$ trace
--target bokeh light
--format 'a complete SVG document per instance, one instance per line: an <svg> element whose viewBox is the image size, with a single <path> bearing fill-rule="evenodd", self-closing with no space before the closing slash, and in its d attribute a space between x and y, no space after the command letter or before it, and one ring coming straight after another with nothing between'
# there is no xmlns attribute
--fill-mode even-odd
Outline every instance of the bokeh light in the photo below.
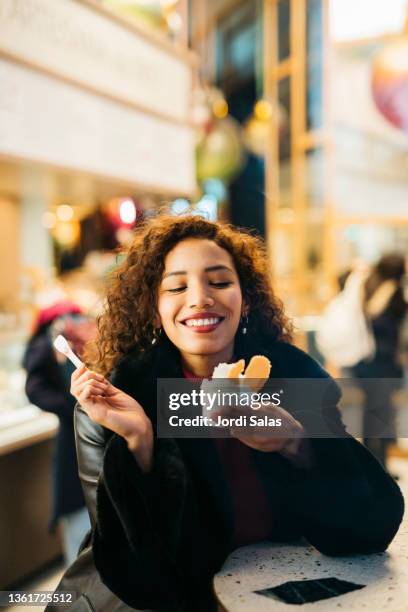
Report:
<svg viewBox="0 0 408 612"><path fill-rule="evenodd" d="M65 222L72 220L74 216L74 212L71 206L67 205L68 204L64 204L59 206L58 207L56 213L59 220Z"/></svg>
<svg viewBox="0 0 408 612"><path fill-rule="evenodd" d="M222 99L217 99L213 102L212 109L213 113L216 117L220 119L225 118L228 114L228 105L226 101L227 100L220 98Z"/></svg>
<svg viewBox="0 0 408 612"><path fill-rule="evenodd" d="M254 115L258 120L262 121L266 121L272 118L272 107L269 101L265 100L266 99L262 99L257 101L254 107Z"/></svg>
<svg viewBox="0 0 408 612"><path fill-rule="evenodd" d="M136 208L133 200L129 199L125 199L120 202L119 213L120 218L123 223L130 225L134 223L136 219Z"/></svg>

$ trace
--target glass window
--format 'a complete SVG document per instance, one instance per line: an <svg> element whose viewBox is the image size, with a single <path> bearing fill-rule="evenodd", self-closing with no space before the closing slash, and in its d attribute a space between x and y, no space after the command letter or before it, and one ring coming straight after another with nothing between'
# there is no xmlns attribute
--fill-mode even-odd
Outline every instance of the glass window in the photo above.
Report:
<svg viewBox="0 0 408 612"><path fill-rule="evenodd" d="M372 38L386 34L399 33L403 30L406 17L406 12L407 4L406 0L371 0L330 0L330 31L332 39L337 42L342 41L360 40L364 38Z"/></svg>
<svg viewBox="0 0 408 612"><path fill-rule="evenodd" d="M324 155L322 147L307 151L305 159L306 179L306 199L310 208L322 208L324 205L325 194L324 193L325 184L324 167Z"/></svg>
<svg viewBox="0 0 408 612"><path fill-rule="evenodd" d="M286 59L290 54L290 12L290 0L280 0L278 3L278 55L279 61Z"/></svg>
<svg viewBox="0 0 408 612"><path fill-rule="evenodd" d="M403 253L408 253L408 226L401 226L378 224L352 224L338 228L336 235L337 268L340 273L352 266L356 259L362 259L369 263L374 262L384 253L392 251L397 251Z"/></svg>
<svg viewBox="0 0 408 612"><path fill-rule="evenodd" d="M322 0L308 0L307 5L306 34L306 60L307 82L307 116L306 118L308 130L317 129L321 127L323 123L323 4Z"/></svg>
<svg viewBox="0 0 408 612"><path fill-rule="evenodd" d="M291 145L291 127L290 123L291 105L290 95L291 96L290 84L291 82L289 77L279 80L278 87L278 102L279 106L278 111L279 133L279 157L281 161L290 157Z"/></svg>
<svg viewBox="0 0 408 612"><path fill-rule="evenodd" d="M291 103L290 96L291 92L290 87L290 78L288 77L278 82L278 99L279 107L278 111L279 121L279 128L278 132L279 144L279 206L284 208L292 206L291 195L292 176L291 157L291 128L290 121Z"/></svg>

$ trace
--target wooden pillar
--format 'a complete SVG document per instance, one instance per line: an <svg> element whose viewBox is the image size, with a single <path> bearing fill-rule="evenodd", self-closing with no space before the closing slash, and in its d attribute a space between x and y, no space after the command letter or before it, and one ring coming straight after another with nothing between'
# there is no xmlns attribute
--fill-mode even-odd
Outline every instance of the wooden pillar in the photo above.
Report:
<svg viewBox="0 0 408 612"><path fill-rule="evenodd" d="M296 295L297 315L303 315L305 310L306 274L307 270L306 259L307 204L306 199L305 153L303 143L306 127L306 0L291 0L290 41L292 59L291 100L291 144L292 166L292 203L294 215L294 286Z"/></svg>
<svg viewBox="0 0 408 612"><path fill-rule="evenodd" d="M273 112L270 120L271 124L270 134L265 153L265 225L268 254L271 274L274 275L273 247L274 235L276 227L276 217L279 200L279 129L276 123L276 118L278 106L278 82L276 78L278 63L277 10L277 0L263 0L263 33L264 47L263 52L264 98L270 102Z"/></svg>
<svg viewBox="0 0 408 612"><path fill-rule="evenodd" d="M323 0L323 51L324 57L323 80L323 130L325 135L324 144L324 229L323 264L325 281L328 288L328 293L327 297L334 295L337 290L335 246L336 246L335 209L335 196L334 192L335 168L333 123L332 114L330 90L330 61L331 53L329 35L329 0Z"/></svg>
<svg viewBox="0 0 408 612"><path fill-rule="evenodd" d="M188 4L188 0L178 0L177 9L182 21L182 25L181 30L178 36L178 40L183 46L188 47L188 21L189 17Z"/></svg>

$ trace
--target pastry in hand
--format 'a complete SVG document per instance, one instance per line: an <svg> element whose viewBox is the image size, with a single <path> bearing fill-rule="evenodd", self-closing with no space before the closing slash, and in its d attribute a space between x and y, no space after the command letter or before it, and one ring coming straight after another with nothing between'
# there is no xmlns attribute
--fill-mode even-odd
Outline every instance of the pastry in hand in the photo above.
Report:
<svg viewBox="0 0 408 612"><path fill-rule="evenodd" d="M245 363L244 359L238 360L240 361L230 364L222 363L215 367L213 373L212 378L233 379L238 381L238 384L247 386L253 391L259 391L264 385L270 374L271 366L269 359L261 355L257 355L252 357L244 373Z"/></svg>

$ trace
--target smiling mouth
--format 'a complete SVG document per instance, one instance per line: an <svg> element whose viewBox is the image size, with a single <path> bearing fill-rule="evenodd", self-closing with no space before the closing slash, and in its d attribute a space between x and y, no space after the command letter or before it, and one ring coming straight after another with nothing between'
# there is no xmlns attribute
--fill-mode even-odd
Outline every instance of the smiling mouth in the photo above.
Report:
<svg viewBox="0 0 408 612"><path fill-rule="evenodd" d="M217 328L224 319L224 317L209 317L205 318L201 318L189 319L181 322L184 326L190 329L195 332L208 332L212 331Z"/></svg>

